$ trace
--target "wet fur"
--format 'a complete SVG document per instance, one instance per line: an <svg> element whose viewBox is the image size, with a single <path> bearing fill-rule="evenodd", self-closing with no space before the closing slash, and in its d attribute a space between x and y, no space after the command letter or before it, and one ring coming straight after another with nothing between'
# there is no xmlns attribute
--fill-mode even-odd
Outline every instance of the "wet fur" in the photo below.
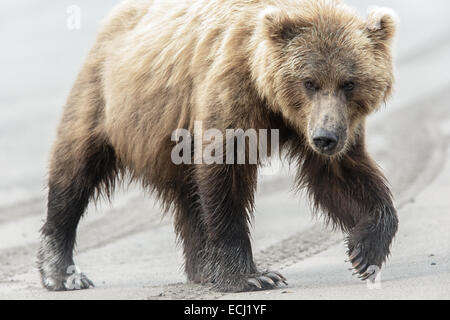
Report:
<svg viewBox="0 0 450 320"><path fill-rule="evenodd" d="M326 215L328 221L348 234L349 253L359 246L367 263L380 266L389 254L389 246L398 226L390 192L384 177L365 151L364 121L390 94L393 79L390 52L390 40L395 29L389 18L383 15L369 25L336 1L245 1L233 0L135 1L121 3L106 21L69 97L51 157L49 181L48 216L42 231L42 240L38 260L44 286L50 290L66 290L67 268L74 263L72 255L77 225L90 201L101 195L110 196L116 183L128 176L156 194L166 209L174 212L176 231L184 247L185 270L189 280L199 283L211 282L220 291L241 291L257 289L247 281L262 276L253 263L248 224L253 210L257 178L257 165L174 165L169 157L174 144L170 139L173 131L179 128L192 130L194 121L202 119L204 128L280 129L281 146L298 167L298 186L307 188L315 208ZM332 79L339 81L340 74L323 73L330 67L329 61L322 61L319 54L322 49L335 58L333 70L350 70L363 84L355 97L349 98L349 139L344 152L333 158L326 158L314 152L309 146L307 128L313 112L311 101L301 90L301 79L312 72L324 77L324 83ZM306 58L315 66L313 70L300 67ZM313 34L304 32L304 28L315 27ZM309 40L295 36L304 33ZM83 281L81 288L90 287Z"/></svg>

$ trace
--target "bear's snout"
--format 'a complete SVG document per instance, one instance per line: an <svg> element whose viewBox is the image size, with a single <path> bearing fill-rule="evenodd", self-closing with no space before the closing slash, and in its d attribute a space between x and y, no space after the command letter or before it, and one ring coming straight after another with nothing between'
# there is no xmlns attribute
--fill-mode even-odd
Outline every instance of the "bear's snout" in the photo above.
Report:
<svg viewBox="0 0 450 320"><path fill-rule="evenodd" d="M337 148L339 142L339 138L337 134L333 132L323 129L316 129L313 135L313 142L318 151L325 154L333 154Z"/></svg>
<svg viewBox="0 0 450 320"><path fill-rule="evenodd" d="M308 124L308 138L310 146L318 153L331 157L339 153L344 149L347 142L348 132L349 128L350 128L347 104L340 98L334 95L321 95L323 96L316 97L316 99L311 105L310 118Z"/></svg>

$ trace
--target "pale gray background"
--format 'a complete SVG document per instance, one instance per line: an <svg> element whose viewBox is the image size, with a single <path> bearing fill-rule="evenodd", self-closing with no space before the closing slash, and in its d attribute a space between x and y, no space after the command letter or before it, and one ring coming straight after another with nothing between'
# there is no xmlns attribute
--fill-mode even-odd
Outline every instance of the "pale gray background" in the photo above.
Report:
<svg viewBox="0 0 450 320"><path fill-rule="evenodd" d="M58 299L85 298L219 298L223 296L196 286L179 284L184 281L180 248L176 247L170 218L161 218L159 208L151 197L144 197L138 188L118 192L114 206L104 205L89 208L89 217L81 225L77 262L98 286L95 290L71 293L47 293L41 289L34 262L39 227L45 212L45 181L48 155L66 96L93 41L100 21L117 1L53 1L2 0L0 4L0 168L0 298L54 298ZM450 163L449 159L450 119L450 2L445 0L421 1L417 0L369 1L345 1L365 15L368 5L390 6L397 11L401 22L395 47L397 82L394 99L369 121L369 149L383 167L393 187L400 213L401 227L394 246L392 259L382 273L381 290L370 290L347 271L342 236L325 229L319 221L312 219L305 199L290 192L291 173L285 169L279 176L265 177L259 187L253 237L256 257L262 265L278 269L289 279L290 286L276 291L224 296L228 298L299 299L433 298L448 299L450 290ZM66 26L66 8L74 3L82 9L81 31L69 31Z"/></svg>

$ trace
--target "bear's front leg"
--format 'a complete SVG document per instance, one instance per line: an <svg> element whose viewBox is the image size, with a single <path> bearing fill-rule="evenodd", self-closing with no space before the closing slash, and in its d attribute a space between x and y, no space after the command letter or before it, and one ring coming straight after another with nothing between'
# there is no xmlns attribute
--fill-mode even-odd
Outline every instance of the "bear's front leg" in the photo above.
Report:
<svg viewBox="0 0 450 320"><path fill-rule="evenodd" d="M254 264L249 234L248 222L253 205L257 176L257 165L200 165L196 171L196 176L203 215L203 222L207 231L207 240L204 260L206 264L204 270L208 280L213 284L215 289L224 292L240 292L274 288L279 284L286 281L284 277L276 272L259 272Z"/></svg>
<svg viewBox="0 0 450 320"><path fill-rule="evenodd" d="M349 258L353 268L363 281L375 275L390 254L390 246L398 228L398 220L396 211L393 204L392 196L385 178L377 166L364 149L364 143L360 142L353 146L344 156L334 159L328 159L312 153L308 155L303 163L301 175L302 183L306 185L316 208L323 211L334 225L342 228L348 235L347 241Z"/></svg>

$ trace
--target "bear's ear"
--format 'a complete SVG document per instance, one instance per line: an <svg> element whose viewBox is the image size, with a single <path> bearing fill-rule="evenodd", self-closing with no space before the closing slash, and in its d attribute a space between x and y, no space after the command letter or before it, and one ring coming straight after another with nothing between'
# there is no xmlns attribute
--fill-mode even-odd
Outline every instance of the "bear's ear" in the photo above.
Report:
<svg viewBox="0 0 450 320"><path fill-rule="evenodd" d="M367 20L366 27L370 38L374 41L380 43L380 42L389 45L391 44L396 32L396 28L398 20L398 17L394 10L388 8L378 7L370 7L369 10L369 14Z"/></svg>
<svg viewBox="0 0 450 320"><path fill-rule="evenodd" d="M304 22L301 18L297 17L291 17L285 12L275 7L270 6L262 11L259 17L260 26L262 29L264 36L269 39L276 43L280 44L284 44L292 39L301 33L303 29L309 26L308 24Z"/></svg>

